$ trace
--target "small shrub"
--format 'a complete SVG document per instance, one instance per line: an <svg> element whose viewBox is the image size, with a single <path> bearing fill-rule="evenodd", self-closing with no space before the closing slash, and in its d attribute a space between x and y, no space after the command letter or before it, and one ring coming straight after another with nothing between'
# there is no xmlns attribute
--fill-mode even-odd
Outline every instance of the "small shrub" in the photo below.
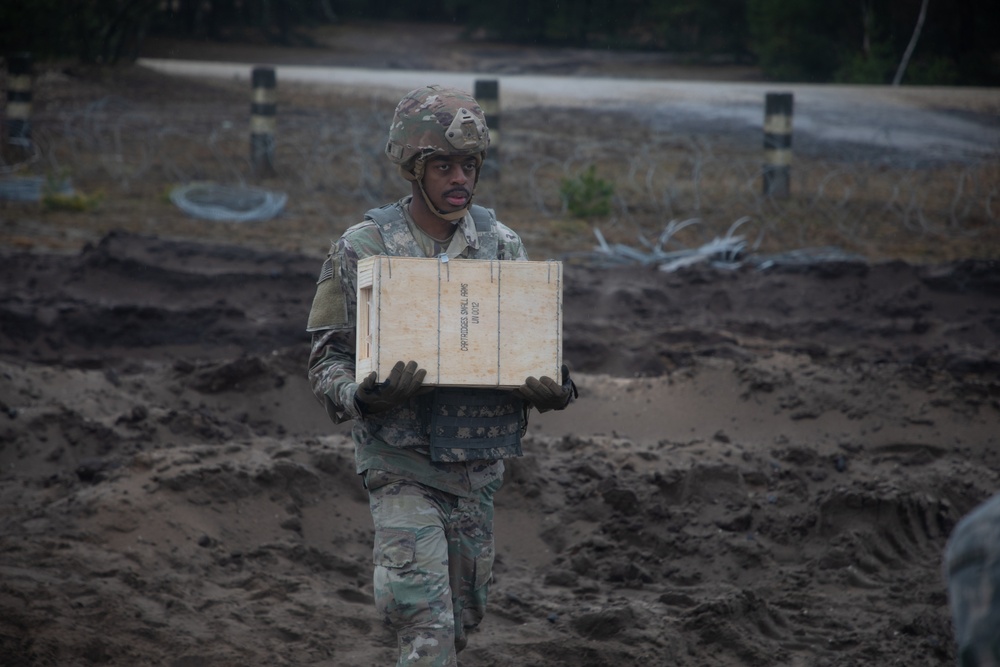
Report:
<svg viewBox="0 0 1000 667"><path fill-rule="evenodd" d="M56 175L48 175L41 194L41 202L45 209L55 211L85 212L96 209L103 199L104 193L100 191L90 194L74 191L69 183L69 178L63 173Z"/></svg>
<svg viewBox="0 0 1000 667"><path fill-rule="evenodd" d="M876 84L885 85L892 81L898 62L889 45L882 43L875 43L869 54L856 53L844 59L834 75L834 80L839 83L858 84Z"/></svg>
<svg viewBox="0 0 1000 667"><path fill-rule="evenodd" d="M580 218L602 217L611 214L611 199L614 193L614 188L612 184L596 176L596 167L592 165L580 174L572 178L564 178L561 183L560 192L565 208L573 217Z"/></svg>
<svg viewBox="0 0 1000 667"><path fill-rule="evenodd" d="M903 84L918 85L947 86L958 85L961 81L961 75L958 67L952 59L942 56L934 56L912 62L903 79Z"/></svg>
<svg viewBox="0 0 1000 667"><path fill-rule="evenodd" d="M103 200L104 193L99 191L92 194L88 194L76 192L72 194L47 194L43 196L42 203L47 210L61 211L82 212L91 211L97 208Z"/></svg>

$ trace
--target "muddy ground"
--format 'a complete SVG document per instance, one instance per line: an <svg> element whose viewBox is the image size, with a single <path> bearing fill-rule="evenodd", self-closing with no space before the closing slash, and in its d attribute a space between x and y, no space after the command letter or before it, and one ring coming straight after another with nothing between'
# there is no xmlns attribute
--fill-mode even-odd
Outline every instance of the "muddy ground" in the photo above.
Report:
<svg viewBox="0 0 1000 667"><path fill-rule="evenodd" d="M672 273L639 266L604 267L566 258L564 352L580 390L580 400L563 413L533 417L521 459L512 462L496 503L498 556L489 614L461 657L463 667L648 665L761 666L951 665L955 654L940 564L945 541L956 520L1000 487L1000 263L974 257L930 264L856 259L719 268L704 263ZM384 666L394 662L393 638L375 619L370 578L372 528L346 428L331 426L305 383L308 338L303 329L326 238L309 245L287 239L306 232L299 224L207 227L146 204L130 215L125 197L81 218L46 213L26 204L3 204L0 274L0 665L143 665L178 667L269 665Z"/></svg>

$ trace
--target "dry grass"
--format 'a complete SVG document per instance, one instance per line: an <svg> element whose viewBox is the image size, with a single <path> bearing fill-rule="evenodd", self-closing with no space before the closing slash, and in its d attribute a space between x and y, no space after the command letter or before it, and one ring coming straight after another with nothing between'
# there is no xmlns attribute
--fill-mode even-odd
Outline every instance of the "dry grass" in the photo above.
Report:
<svg viewBox="0 0 1000 667"><path fill-rule="evenodd" d="M134 68L64 74L53 70L38 77L33 132L38 148L38 158L19 169L18 174L67 175L83 194L103 193L99 206L89 211L47 210L38 204L0 203L0 245L72 251L112 230L235 241L317 255L367 208L399 198L407 189L381 153L394 101L291 84L281 86L276 152L277 176L257 181L249 163L249 92L242 83L173 79ZM700 218L703 222L678 234L677 242L691 247L724 233L734 221L748 215L752 221L741 230L768 253L829 244L876 260L943 261L967 257L1000 258L1000 159L984 164L952 164L906 169L837 160L795 159L792 198L777 201L761 196L761 154L728 144L718 137L658 134L638 122L615 114L548 109L505 116L502 148L493 156L502 176L485 175L477 201L498 209L503 220L521 233L535 259L593 249L595 226L611 241L638 246L640 236L654 240L671 220ZM186 218L166 197L172 187L195 180L253 184L289 193L289 203L281 217L261 223L213 223ZM611 217L581 222L564 214L560 184L592 165L615 189ZM7 155L8 168L18 157Z"/></svg>

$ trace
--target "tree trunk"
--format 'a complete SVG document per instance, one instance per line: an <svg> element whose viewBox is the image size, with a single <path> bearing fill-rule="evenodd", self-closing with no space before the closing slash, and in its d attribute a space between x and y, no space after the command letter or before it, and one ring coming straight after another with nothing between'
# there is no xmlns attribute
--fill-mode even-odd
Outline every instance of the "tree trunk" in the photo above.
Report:
<svg viewBox="0 0 1000 667"><path fill-rule="evenodd" d="M908 45L898 68L892 84L894 86L899 86L903 77L909 61L915 48L917 42L925 19L929 0L922 0L921 7L913 34Z"/></svg>
<svg viewBox="0 0 1000 667"><path fill-rule="evenodd" d="M873 30L873 12L870 0L862 0L861 4L863 36L862 41L862 50L865 60L871 56L871 34Z"/></svg>

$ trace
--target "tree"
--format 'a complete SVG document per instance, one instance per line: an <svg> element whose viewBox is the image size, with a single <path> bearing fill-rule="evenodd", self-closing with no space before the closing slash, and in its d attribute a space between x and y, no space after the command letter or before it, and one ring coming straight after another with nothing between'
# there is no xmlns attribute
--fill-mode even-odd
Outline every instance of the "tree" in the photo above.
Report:
<svg viewBox="0 0 1000 667"><path fill-rule="evenodd" d="M981 0L952 0L948 4L917 0L845 0L836 3L807 0L498 0L490 3L474 0L296 0L0 0L0 42L6 52L31 51L37 58L74 56L85 62L112 63L135 57L146 32L222 40L249 29L277 43L301 42L309 36L299 27L337 20L451 21L503 41L594 48L643 48L743 58L752 53L767 78L792 81L888 83L894 81L1000 85L1000 13Z"/></svg>
<svg viewBox="0 0 1000 667"><path fill-rule="evenodd" d="M809 0L747 0L747 17L752 46L762 68L769 78L793 81L829 81L836 70L845 33L847 4L819 2Z"/></svg>
<svg viewBox="0 0 1000 667"><path fill-rule="evenodd" d="M746 0L719 0L709 3L696 0L653 0L646 3L640 16L641 22L652 27L655 32L655 42L651 45L673 52L685 52L735 54L747 53L748 45L746 10Z"/></svg>
<svg viewBox="0 0 1000 667"><path fill-rule="evenodd" d="M57 0L13 0L0 5L0 41L8 51L30 51L36 58L74 56L85 62L98 63L115 63L122 59L135 57L138 47L160 5L159 0L72 0L68 2Z"/></svg>
<svg viewBox="0 0 1000 667"><path fill-rule="evenodd" d="M928 4L928 0L922 0L921 6L913 33L893 80L893 86L899 86L920 35L926 16Z"/></svg>

